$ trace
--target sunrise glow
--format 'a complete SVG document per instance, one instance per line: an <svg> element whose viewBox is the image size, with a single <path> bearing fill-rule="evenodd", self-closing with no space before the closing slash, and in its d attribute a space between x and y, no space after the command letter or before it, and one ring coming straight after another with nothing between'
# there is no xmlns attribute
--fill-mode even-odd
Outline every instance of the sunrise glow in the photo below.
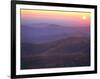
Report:
<svg viewBox="0 0 100 79"><path fill-rule="evenodd" d="M55 21L61 22L65 24L68 23L68 26L69 25L73 26L70 24L69 23L72 23L74 25L79 26L83 26L81 25L85 26L89 26L90 24L90 13L86 12L75 12L61 11L54 11L40 10L23 10L25 9L21 10L21 18L24 19L28 20L29 21L33 19L33 21L36 20L47 21L48 19L49 22L54 20Z"/></svg>

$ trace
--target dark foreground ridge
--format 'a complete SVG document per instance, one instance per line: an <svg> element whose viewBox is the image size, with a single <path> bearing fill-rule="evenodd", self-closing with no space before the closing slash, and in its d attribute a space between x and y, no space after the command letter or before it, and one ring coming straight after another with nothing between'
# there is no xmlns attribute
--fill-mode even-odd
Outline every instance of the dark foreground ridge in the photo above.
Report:
<svg viewBox="0 0 100 79"><path fill-rule="evenodd" d="M66 38L61 40L57 40L53 42L43 44L39 44L23 43L21 45L21 69L30 69L45 68L52 68L67 67L73 67L88 66L90 65L90 41L88 37L69 37L71 38Z"/></svg>

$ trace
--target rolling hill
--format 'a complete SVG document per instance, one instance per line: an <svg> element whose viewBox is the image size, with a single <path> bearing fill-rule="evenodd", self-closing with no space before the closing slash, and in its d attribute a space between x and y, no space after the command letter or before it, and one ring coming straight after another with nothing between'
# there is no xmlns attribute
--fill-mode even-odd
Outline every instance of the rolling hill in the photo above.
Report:
<svg viewBox="0 0 100 79"><path fill-rule="evenodd" d="M35 43L30 43L22 42L21 45L21 68L24 69L42 68L47 68L62 67L72 67L85 66L89 66L90 64L90 42L89 37L83 37L77 36L79 37L74 36L76 37L71 37L57 40L49 42L37 44Z"/></svg>
<svg viewBox="0 0 100 79"><path fill-rule="evenodd" d="M37 44L42 43L46 43L51 42L62 39L66 39L68 37L73 37L71 36L76 37L74 36L78 37L77 36L89 37L89 32L90 34L89 29L89 27L76 27L78 26L71 27L67 25L65 26L63 26L55 24L51 24L43 23L38 24L34 23L36 24L24 25L22 25L21 28L21 40L22 42L31 43L39 43Z"/></svg>

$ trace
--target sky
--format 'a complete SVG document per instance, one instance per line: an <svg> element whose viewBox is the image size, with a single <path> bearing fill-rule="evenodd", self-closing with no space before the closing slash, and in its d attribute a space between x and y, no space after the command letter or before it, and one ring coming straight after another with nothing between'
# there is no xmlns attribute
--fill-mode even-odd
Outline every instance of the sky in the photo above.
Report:
<svg viewBox="0 0 100 79"><path fill-rule="evenodd" d="M67 26L76 27L89 27L90 25L90 17L91 13L89 12L75 12L63 11L59 11L45 10L41 10L27 9L21 9L21 19L22 25L24 23L25 25L25 23L29 24L40 23L44 23L57 24L62 26L66 26L67 28Z"/></svg>

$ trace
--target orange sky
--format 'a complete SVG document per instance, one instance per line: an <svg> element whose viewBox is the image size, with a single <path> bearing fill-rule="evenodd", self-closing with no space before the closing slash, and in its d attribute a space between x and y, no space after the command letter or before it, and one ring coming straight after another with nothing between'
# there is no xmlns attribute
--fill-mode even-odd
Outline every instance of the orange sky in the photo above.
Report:
<svg viewBox="0 0 100 79"><path fill-rule="evenodd" d="M54 11L40 10L28 10L24 9L22 10L21 11L21 16L25 18L31 18L32 20L32 18L36 19L34 18L39 19L43 19L47 20L45 19L56 20L63 20L67 22L67 21L71 21L77 23L81 25L84 24L85 25L89 25L90 23L90 13L86 12L88 13L82 12L70 12L66 11L68 12L64 11Z"/></svg>

